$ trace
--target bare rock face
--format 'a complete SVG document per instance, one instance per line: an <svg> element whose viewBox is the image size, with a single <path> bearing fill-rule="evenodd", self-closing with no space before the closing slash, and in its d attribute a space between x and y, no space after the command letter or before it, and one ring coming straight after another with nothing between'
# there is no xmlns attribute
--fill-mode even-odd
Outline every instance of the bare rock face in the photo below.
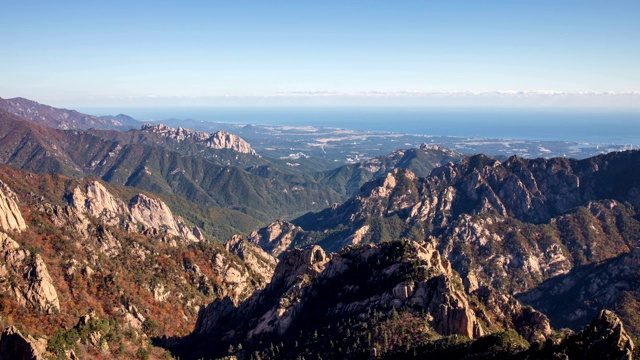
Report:
<svg viewBox="0 0 640 360"><path fill-rule="evenodd" d="M27 228L26 224L20 212L17 202L18 201L17 197L7 185L0 181L0 230L7 231L22 231Z"/></svg>
<svg viewBox="0 0 640 360"><path fill-rule="evenodd" d="M152 293L154 298L157 302L162 302L166 301L171 293L170 291L165 291L165 287L161 284L157 284L153 289Z"/></svg>
<svg viewBox="0 0 640 360"><path fill-rule="evenodd" d="M0 359L25 360L45 360L46 344L46 340L37 340L30 336L25 338L15 326L11 326L0 334Z"/></svg>
<svg viewBox="0 0 640 360"><path fill-rule="evenodd" d="M345 246L352 245L356 245L360 243L367 234L371 228L370 225L364 225L353 233L352 235L346 238L343 242L343 247Z"/></svg>
<svg viewBox="0 0 640 360"><path fill-rule="evenodd" d="M144 227L150 229L156 229L160 231L164 231L171 236L178 236L190 241L196 242L202 240L199 230L194 231L188 227L180 217L174 216L168 206L163 202L159 200L150 198L140 193L130 201L129 208L132 218Z"/></svg>
<svg viewBox="0 0 640 360"><path fill-rule="evenodd" d="M543 342L553 333L549 319L543 314L530 307L524 306L512 296L507 294L502 293L487 285L479 288L472 293L481 301L486 310L480 314L480 317L487 322L505 328L513 328L529 342Z"/></svg>
<svg viewBox="0 0 640 360"><path fill-rule="evenodd" d="M325 266L330 259L321 247L317 246L312 246L304 249L293 249L285 254L278 265L275 271L273 281L276 282L283 282L286 286L290 286L298 280L298 278L304 275L316 275L324 271Z"/></svg>
<svg viewBox="0 0 640 360"><path fill-rule="evenodd" d="M264 277L260 278L254 278L250 273L251 267L247 264L238 261L225 252L218 252L212 259L212 269L218 277L221 285L216 288L216 292L219 297L228 297L232 299L234 303L238 303L251 295L256 288L262 288L268 283L268 278ZM200 272L199 268L194 270L196 273Z"/></svg>
<svg viewBox="0 0 640 360"><path fill-rule="evenodd" d="M47 214L49 218L56 227L68 227L74 230L84 238L90 237L90 232L91 224L84 214L80 212L72 206L60 206L47 203L42 203L37 206L36 209L41 212Z"/></svg>
<svg viewBox="0 0 640 360"><path fill-rule="evenodd" d="M225 249L241 258L250 269L265 280L265 284L270 281L277 263L277 259L267 253L260 247L252 243L250 243L240 235L234 235L225 242Z"/></svg>
<svg viewBox="0 0 640 360"><path fill-rule="evenodd" d="M7 234L0 232L0 253L4 261L3 268L4 266L15 269L18 269L31 253L27 250L21 249L19 244L8 236Z"/></svg>
<svg viewBox="0 0 640 360"><path fill-rule="evenodd" d="M141 129L143 131L156 133L179 142L190 140L198 144L214 149L230 149L242 153L257 155L254 149L251 148L250 144L238 136L222 131L209 134L202 132L197 132L189 129L185 129L180 127L176 129L160 124L155 125L151 124L144 124Z"/></svg>
<svg viewBox="0 0 640 360"><path fill-rule="evenodd" d="M114 197L101 183L95 181L86 185L85 189L75 188L69 200L71 206L81 214L87 214L95 217L107 225L114 226L119 226L129 231L136 231L139 225L143 232L152 235L172 237L178 237L187 242L195 242L205 240L197 227L189 227L182 218L175 216L167 205L160 200L151 198L143 194L139 194L133 197L128 204L121 200ZM107 246L110 239L105 238Z"/></svg>
<svg viewBox="0 0 640 360"><path fill-rule="evenodd" d="M164 203L158 200L150 198L144 195L140 194L130 200L130 211L134 220L141 224L148 227L162 229L170 233L178 235L178 227L171 211Z"/></svg>
<svg viewBox="0 0 640 360"><path fill-rule="evenodd" d="M234 150L238 152L256 155L255 151L250 147L249 143L237 136L223 131L219 131L212 134L206 141L207 146L216 149L230 149Z"/></svg>
<svg viewBox="0 0 640 360"><path fill-rule="evenodd" d="M121 315L124 315L125 323L130 327L137 330L141 330L142 326L146 319L139 311L135 305L130 304L126 304L126 306L121 306L119 309Z"/></svg>
<svg viewBox="0 0 640 360"><path fill-rule="evenodd" d="M53 281L42 259L38 253L35 258L35 262L28 274L30 285L25 297L32 303L36 304L42 309L48 312L55 310L60 311L60 303L55 289L53 285Z"/></svg>
<svg viewBox="0 0 640 360"><path fill-rule="evenodd" d="M111 194L101 183L95 181L88 184L83 192L80 188L75 188L72 194L70 204L79 211L93 216L110 225L117 225L118 215L123 214L126 208L124 202L119 199L113 197Z"/></svg>
<svg viewBox="0 0 640 360"><path fill-rule="evenodd" d="M265 228L253 231L248 237L248 241L259 246L274 257L280 257L281 254L289 248L293 240L298 229L296 226L286 221L279 220L272 223Z"/></svg>
<svg viewBox="0 0 640 360"><path fill-rule="evenodd" d="M447 335L454 334L464 335L470 338L476 338L485 334L476 318L474 311L470 307L464 292L456 290L450 279L443 275L437 278L437 287L435 291L431 289L432 295L426 288L424 292L431 296L427 309L433 318L432 325L439 333Z"/></svg>
<svg viewBox="0 0 640 360"><path fill-rule="evenodd" d="M32 255L30 251L21 248L20 245L4 233L0 232L0 257L4 262L0 267L0 288L4 288L13 292L18 302L24 305L29 304L49 313L60 310L60 303L51 277L44 262L39 254L36 254L31 264ZM11 277L22 279L13 284L7 281Z"/></svg>

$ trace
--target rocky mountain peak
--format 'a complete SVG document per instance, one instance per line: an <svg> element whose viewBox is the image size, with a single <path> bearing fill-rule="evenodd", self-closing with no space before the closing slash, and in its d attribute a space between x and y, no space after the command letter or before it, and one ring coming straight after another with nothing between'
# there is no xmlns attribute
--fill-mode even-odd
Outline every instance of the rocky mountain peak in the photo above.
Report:
<svg viewBox="0 0 640 360"><path fill-rule="evenodd" d="M88 214L104 221L108 221L117 218L119 214L122 214L125 207L124 201L113 197L109 191L99 181L92 181L86 185L84 191L79 187L75 188L72 193L70 199L70 204L79 211Z"/></svg>
<svg viewBox="0 0 640 360"><path fill-rule="evenodd" d="M164 137L172 139L178 142L189 140L195 143L214 149L230 149L242 153L253 155L257 155L254 149L251 148L250 144L240 137L221 130L211 134L191 130L179 127L177 128L172 128L162 124L156 124L146 123L141 128L142 131L158 134Z"/></svg>
<svg viewBox="0 0 640 360"><path fill-rule="evenodd" d="M300 276L307 275L315 276L325 270L325 266L330 259L321 247L317 246L313 246L303 249L293 249L285 253L275 269L274 277L272 283L282 283L286 286L291 286L294 282L298 281Z"/></svg>
<svg viewBox="0 0 640 360"><path fill-rule="evenodd" d="M281 220L278 220L261 229L253 231L248 237L248 241L259 246L270 254L275 257L279 257L282 253L288 249L292 242L298 229L299 228L289 222Z"/></svg>
<svg viewBox="0 0 640 360"><path fill-rule="evenodd" d="M189 227L182 218L174 215L171 210L163 201L149 197L143 194L136 195L127 203L115 197L98 181L92 181L82 188L77 186L69 197L70 204L81 214L85 213L97 218L109 225L119 226L132 232L140 224L142 231L154 235L167 235L171 237L179 237L186 241L200 241L204 239L198 227Z"/></svg>
<svg viewBox="0 0 640 360"><path fill-rule="evenodd" d="M139 223L149 228L157 229L166 231L168 235L178 236L185 235L190 240L199 240L188 229L182 229L186 225L175 217L167 205L163 202L159 200L151 198L143 194L138 194L131 199L129 203L129 208L132 218ZM188 231L183 234L184 230Z"/></svg>
<svg viewBox="0 0 640 360"><path fill-rule="evenodd" d="M460 155L461 154L457 152L439 145L435 145L424 143L422 143L419 147L420 150L427 151L431 151L440 152L448 155L456 157Z"/></svg>
<svg viewBox="0 0 640 360"><path fill-rule="evenodd" d="M241 258L247 266L257 275L263 277L266 283L270 281L273 275L277 263L277 259L263 250L262 248L255 244L251 243L241 235L234 235L226 241L224 245L227 250Z"/></svg>
<svg viewBox="0 0 640 360"><path fill-rule="evenodd" d="M584 352L582 358L601 358L604 354L606 359L633 359L633 354L634 344L630 336L627 334L621 321L616 314L608 310L602 310L593 320L590 325L583 330L578 336L585 343L589 345Z"/></svg>
<svg viewBox="0 0 640 360"><path fill-rule="evenodd" d="M53 285L53 281L43 260L39 254L36 254L34 262L27 276L30 281L30 286L26 294L27 299L45 311L50 312L54 310L59 311L60 309L60 304L57 293Z"/></svg>

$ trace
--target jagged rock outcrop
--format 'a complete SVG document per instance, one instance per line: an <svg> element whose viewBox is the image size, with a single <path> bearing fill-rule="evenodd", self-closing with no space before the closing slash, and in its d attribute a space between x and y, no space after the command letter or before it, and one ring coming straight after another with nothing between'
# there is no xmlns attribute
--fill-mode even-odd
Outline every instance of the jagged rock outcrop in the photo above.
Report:
<svg viewBox="0 0 640 360"><path fill-rule="evenodd" d="M131 304L127 304L127 306L121 308L123 315L124 313L126 323L134 329L141 330L142 326L146 319L138 310L136 306Z"/></svg>
<svg viewBox="0 0 640 360"><path fill-rule="evenodd" d="M45 355L46 351L47 342L43 339L36 340L30 335L25 338L15 326L11 326L5 330L0 335L0 360L42 360L46 359Z"/></svg>
<svg viewBox="0 0 640 360"><path fill-rule="evenodd" d="M150 235L159 236L177 237L188 242L196 242L204 239L198 227L189 227L182 218L175 216L167 205L160 200L151 198L143 194L138 194L131 199L128 204L112 195L101 183L94 181L87 184L83 190L79 187L75 188L69 198L70 205L80 213L88 214L111 226L119 226L129 231L137 231L139 225L142 232Z"/></svg>
<svg viewBox="0 0 640 360"><path fill-rule="evenodd" d="M261 229L253 231L248 237L248 241L259 246L274 257L278 257L289 248L296 234L299 229L294 225L286 221L278 220Z"/></svg>
<svg viewBox="0 0 640 360"><path fill-rule="evenodd" d="M188 241L196 242L203 240L201 233L197 227L189 228L185 223L183 219L174 215L166 204L159 200L150 198L142 194L138 194L129 202L129 209L131 216L135 222L141 224L146 231L152 231L154 236L165 233L171 236L177 236Z"/></svg>
<svg viewBox="0 0 640 360"><path fill-rule="evenodd" d="M254 282L254 278L250 275L247 268L243 264L234 262L222 253L217 253L212 260L212 269L220 280L220 287L218 293L219 297L230 297L237 302L249 296L259 285Z"/></svg>
<svg viewBox="0 0 640 360"><path fill-rule="evenodd" d="M638 275L640 271L640 248L636 247L629 253L624 254L595 265L582 266L574 268L566 274L552 278L526 292L516 296L523 303L531 305L547 314L555 327L568 327L576 330L587 325L590 320L603 309L614 309L623 321L631 325L630 329L634 335L638 332L640 325L634 322L636 314L633 304L640 301L636 290L640 285L640 279Z"/></svg>
<svg viewBox="0 0 640 360"><path fill-rule="evenodd" d="M257 255L260 252L253 252L252 249L243 251L242 246L238 247L230 245L230 248L237 250L239 254L243 254L251 261L254 256L256 261L250 265L241 260L242 256L238 255L239 259L233 255L234 253L230 251L216 251L210 261L210 269L213 273L214 277L210 278L200 266L186 259L183 261L182 267L199 291L208 296L215 296L219 298L228 298L237 303L247 298L257 289L264 288L268 282L273 272L273 266L269 265L268 259L258 259ZM262 269L266 273L256 273L256 269Z"/></svg>
<svg viewBox="0 0 640 360"><path fill-rule="evenodd" d="M438 245L438 249L464 278L472 271L477 281L511 293L526 291L542 281L568 272L573 267L602 261L631 250L637 240L634 228L639 225L636 207L640 185L629 176L623 175L626 180L621 182L619 174L635 174L640 161L640 152L624 152L579 161L567 159L540 159L530 160L514 157L502 162L480 154L433 170L431 176L421 179L409 170L397 170L362 186L358 194L344 203L313 214L307 214L291 222L298 228L289 248L301 244L319 243L328 251L335 251L347 244L386 241L406 237L419 241L433 237ZM505 281L511 276L517 276L516 281Z"/></svg>
<svg viewBox="0 0 640 360"><path fill-rule="evenodd" d="M34 262L28 274L29 286L25 296L30 303L35 304L41 309L48 312L55 310L60 311L60 303L51 277L44 262L39 254L36 254Z"/></svg>
<svg viewBox="0 0 640 360"><path fill-rule="evenodd" d="M565 358L574 359L602 359L631 360L633 356L634 344L631 338L626 332L622 323L614 312L607 310L602 310L595 317L584 329L577 334L568 337L559 344L546 349L547 356L554 355L560 355Z"/></svg>
<svg viewBox="0 0 640 360"><path fill-rule="evenodd" d="M342 252L328 255L318 246L301 249L294 249L285 253L277 266L271 283L263 290L236 306L229 300L218 300L211 304L200 313L194 333L176 348L177 354L188 357L213 356L230 345L241 341L245 346L264 341L277 341L288 334L331 325L338 321L355 317L364 318L373 311L393 308L422 310L434 334L447 335L458 334L473 338L481 337L491 328L502 328L493 316L488 316L469 298L462 285L462 280L452 269L448 261L440 255L432 243L420 244L413 242L392 242L378 245L371 244L345 248ZM220 339L208 345L201 345L204 339ZM528 324L539 329L549 325L542 320L542 324ZM182 348L191 350L183 353ZM192 351L195 345L199 350Z"/></svg>
<svg viewBox="0 0 640 360"><path fill-rule="evenodd" d="M39 254L32 255L30 251L25 249L21 248L19 244L4 233L0 232L0 258L3 262L0 266L0 286L3 290L12 292L18 302L24 306L28 304L48 313L60 310L60 303L52 279L42 258ZM14 282L9 280L14 278Z"/></svg>
<svg viewBox="0 0 640 360"><path fill-rule="evenodd" d="M195 131L179 127L176 129L160 124L155 125L147 123L142 126L141 130L143 131L155 133L174 140L178 142L189 140L212 149L230 149L242 153L253 155L257 155L254 149L251 148L250 144L238 136L229 133L224 131L220 131L210 134Z"/></svg>
<svg viewBox="0 0 640 360"><path fill-rule="evenodd" d="M479 317L488 323L496 325L506 329L512 328L528 341L542 343L552 335L552 328L549 319L542 313L530 307L524 306L514 297L499 291L487 285L483 285L471 293L477 298L483 306L484 310L480 311Z"/></svg>
<svg viewBox="0 0 640 360"><path fill-rule="evenodd" d="M633 355L634 344L631 338L626 332L622 323L615 313L608 310L602 310L591 323L588 327L583 330L578 336L587 345L582 358L587 359L632 359Z"/></svg>
<svg viewBox="0 0 640 360"><path fill-rule="evenodd" d="M263 278L265 282L265 285L270 281L277 263L277 259L267 253L260 247L247 241L245 238L239 235L234 235L225 242L225 247L229 252L234 254L241 258L247 267L253 271L257 275Z"/></svg>
<svg viewBox="0 0 640 360"><path fill-rule="evenodd" d="M102 221L109 225L117 225L119 216L124 214L126 206L122 200L115 198L99 181L94 181L87 184L84 190L79 187L74 189L70 197L70 205L82 213L86 213Z"/></svg>
<svg viewBox="0 0 640 360"><path fill-rule="evenodd" d="M7 232L12 231L20 231L25 230L27 226L23 217L17 204L18 200L16 195L7 185L0 181L0 229Z"/></svg>

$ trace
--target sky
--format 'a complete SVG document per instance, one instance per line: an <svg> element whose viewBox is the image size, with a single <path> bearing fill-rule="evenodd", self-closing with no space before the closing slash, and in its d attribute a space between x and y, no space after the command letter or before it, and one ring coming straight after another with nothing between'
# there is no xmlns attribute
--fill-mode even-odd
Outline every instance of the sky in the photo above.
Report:
<svg viewBox="0 0 640 360"><path fill-rule="evenodd" d="M0 15L0 98L23 97L61 107L248 106L419 106L592 107L640 109L640 1L541 0L397 1L302 1L18 1L2 0Z"/></svg>

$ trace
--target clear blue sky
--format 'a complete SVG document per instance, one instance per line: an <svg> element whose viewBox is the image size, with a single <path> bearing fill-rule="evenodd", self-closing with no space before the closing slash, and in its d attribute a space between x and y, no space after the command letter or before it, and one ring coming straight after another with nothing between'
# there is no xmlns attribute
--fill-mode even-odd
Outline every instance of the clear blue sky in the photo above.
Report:
<svg viewBox="0 0 640 360"><path fill-rule="evenodd" d="M578 105L582 103L616 107L640 107L640 33L640 1L539 0L478 1L349 1L18 1L3 0L0 12L0 98L20 96L55 105L71 107L106 106L313 104L429 104L445 96L445 103L466 105L484 101L515 106L553 103L556 96ZM518 96L503 91L525 91ZM555 91L551 94L539 95L539 91Z"/></svg>

